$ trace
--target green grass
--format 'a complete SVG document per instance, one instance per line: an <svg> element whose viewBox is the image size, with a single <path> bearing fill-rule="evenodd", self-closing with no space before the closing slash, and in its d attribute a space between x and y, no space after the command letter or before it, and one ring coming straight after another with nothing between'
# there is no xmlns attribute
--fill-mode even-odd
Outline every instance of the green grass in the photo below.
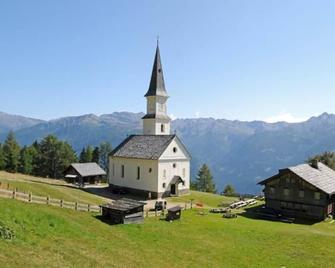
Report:
<svg viewBox="0 0 335 268"><path fill-rule="evenodd" d="M91 213L81 212L44 205L30 204L14 200L0 199L0 227L5 226L14 230L16 236L13 241L0 240L0 251L1 267L21 267L29 265L29 267L283 267L332 267L335 262L333 247L335 243L335 223L323 222L312 225L290 224L257 220L240 216L236 219L224 219L218 214L198 215L197 210L182 212L182 221L170 223L153 218L146 219L144 225L110 226L102 222ZM23 175L0 172L0 182L10 182L11 187L16 187L20 190L43 196L49 195L56 198L87 203L101 203L101 198L77 189L68 187L61 181L37 178ZM168 199L175 202L188 202L192 199L209 207L215 207L222 203L229 204L236 199L206 193L192 192L187 196Z"/></svg>
<svg viewBox="0 0 335 268"><path fill-rule="evenodd" d="M100 204L104 202L103 199L95 195L86 192L80 189L70 187L63 181L50 179L40 178L19 174L13 174L1 171L0 172L0 181L5 188L8 182L11 190L17 188L21 192L30 192L34 195L45 196L49 196L56 199L63 199L67 201L74 202L86 203L95 204Z"/></svg>
<svg viewBox="0 0 335 268"><path fill-rule="evenodd" d="M289 224L249 219L241 216L236 219L222 219L220 215L212 214L205 216L199 216L195 210L183 212L181 221L170 223L153 218L147 219L144 225L110 226L98 220L92 214L47 206L25 203L14 200L0 199L0 222L15 231L16 237L13 241L0 240L0 251L1 267L25 267L28 263L30 267L258 267L333 267L335 262L333 247L335 240L335 224L322 222L314 225L307 225Z"/></svg>
<svg viewBox="0 0 335 268"><path fill-rule="evenodd" d="M193 199L193 203L201 203L205 205L203 206L210 207L217 207L223 204L223 205L227 205L238 199L235 197L227 197L215 194L207 193L203 192L191 191L192 192L188 195L177 197L172 197L167 199L173 202L190 202L191 199Z"/></svg>

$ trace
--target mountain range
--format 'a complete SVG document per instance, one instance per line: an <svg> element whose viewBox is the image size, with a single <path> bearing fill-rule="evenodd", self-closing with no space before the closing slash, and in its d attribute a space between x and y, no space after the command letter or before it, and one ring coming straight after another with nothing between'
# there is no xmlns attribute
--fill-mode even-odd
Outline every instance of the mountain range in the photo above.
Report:
<svg viewBox="0 0 335 268"><path fill-rule="evenodd" d="M268 123L261 121L255 121L247 122L243 121L207 118L185 119L175 119L172 124L173 132L177 134L187 147L192 156L192 177L194 178L202 163L207 163L212 171L218 190L221 191L226 184L231 183L240 193L259 193L261 189L256 183L261 180L276 173L278 169L304 162L308 157L324 151L335 151L335 115L325 113L317 117L313 117L302 123L288 123L284 122ZM20 145L27 145L49 134L55 134L58 138L68 141L78 153L86 145L96 145L103 141L108 141L115 147L128 135L141 133L142 127L141 118L143 113L113 112L115 113L98 116L91 114L63 118L47 121L20 116L0 113L0 142L4 141L9 130L13 130Z"/></svg>

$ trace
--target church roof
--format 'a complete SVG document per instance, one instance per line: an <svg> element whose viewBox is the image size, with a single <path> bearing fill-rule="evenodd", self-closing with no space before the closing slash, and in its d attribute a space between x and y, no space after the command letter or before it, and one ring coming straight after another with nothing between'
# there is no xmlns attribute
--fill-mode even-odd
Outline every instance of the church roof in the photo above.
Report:
<svg viewBox="0 0 335 268"><path fill-rule="evenodd" d="M152 160L156 160L160 157L171 142L176 136L174 135L131 135L126 139L117 147L113 150L111 154L112 156L130 158L148 159Z"/></svg>
<svg viewBox="0 0 335 268"><path fill-rule="evenodd" d="M163 72L161 61L159 47L157 43L157 45L156 52L154 62L149 88L146 94L145 93L145 97L152 96L158 96L156 95L163 96L168 96L165 87Z"/></svg>

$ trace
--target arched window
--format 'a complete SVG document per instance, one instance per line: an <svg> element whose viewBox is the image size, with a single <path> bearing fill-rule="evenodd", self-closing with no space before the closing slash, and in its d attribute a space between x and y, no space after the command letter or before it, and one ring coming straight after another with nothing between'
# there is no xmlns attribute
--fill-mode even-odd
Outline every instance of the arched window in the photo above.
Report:
<svg viewBox="0 0 335 268"><path fill-rule="evenodd" d="M165 132L165 128L164 124L161 124L161 133L164 133Z"/></svg>
<svg viewBox="0 0 335 268"><path fill-rule="evenodd" d="M173 147L173 152L176 153L177 151L177 147Z"/></svg>

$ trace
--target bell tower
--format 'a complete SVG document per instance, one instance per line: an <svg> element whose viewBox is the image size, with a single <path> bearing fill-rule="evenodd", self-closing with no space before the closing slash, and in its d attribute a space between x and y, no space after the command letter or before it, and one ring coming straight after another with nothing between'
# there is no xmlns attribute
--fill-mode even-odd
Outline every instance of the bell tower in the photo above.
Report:
<svg viewBox="0 0 335 268"><path fill-rule="evenodd" d="M145 96L147 100L147 114L143 118L143 135L170 135L170 124L171 120L167 114L167 106L166 104L169 97L165 88L163 72L161 61L159 48L159 44L157 43L156 51L150 83L149 88Z"/></svg>

